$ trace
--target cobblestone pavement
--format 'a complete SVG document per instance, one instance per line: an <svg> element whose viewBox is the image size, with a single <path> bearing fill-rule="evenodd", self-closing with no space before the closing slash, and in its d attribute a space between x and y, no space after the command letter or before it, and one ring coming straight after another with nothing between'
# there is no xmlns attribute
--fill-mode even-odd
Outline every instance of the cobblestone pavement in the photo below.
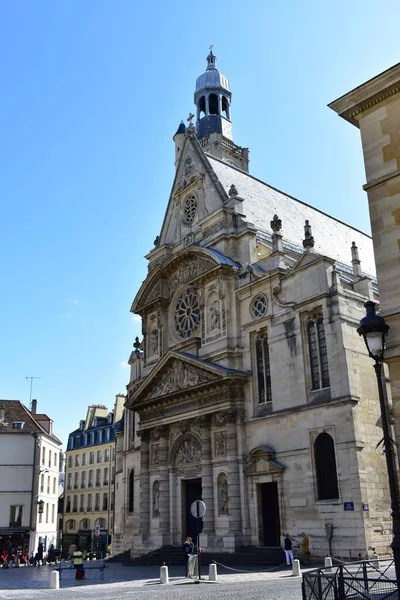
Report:
<svg viewBox="0 0 400 600"><path fill-rule="evenodd" d="M202 570L203 583L199 585L183 577L183 567L169 567L170 585L159 585L159 567L142 567L126 566L116 563L110 563L105 573L103 582L99 570L86 568L86 576L84 581L76 581L74 568L62 571L61 590L49 590L50 574L54 566L32 567L21 567L17 569L0 569L0 599L27 600L51 599L78 598L82 600L108 598L129 600L130 595L141 597L153 593L162 594L166 599L170 597L174 600L189 598L195 589L197 598L215 597L216 587L220 598L237 598L244 597L248 600L254 598L246 592L233 591L241 589L241 584L256 590L254 597L258 600L265 597L263 591L275 589L273 596L268 593L268 600L280 599L301 600L301 578L291 578L291 570L286 568L267 572L257 571L250 573L240 573L218 569L218 582L208 582L208 568ZM94 565L91 563L85 567Z"/></svg>

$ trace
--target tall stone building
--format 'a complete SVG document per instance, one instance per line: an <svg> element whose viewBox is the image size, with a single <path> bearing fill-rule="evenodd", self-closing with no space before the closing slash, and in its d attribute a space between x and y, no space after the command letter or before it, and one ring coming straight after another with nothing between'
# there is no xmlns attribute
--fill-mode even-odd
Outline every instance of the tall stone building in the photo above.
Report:
<svg viewBox="0 0 400 600"><path fill-rule="evenodd" d="M334 110L343 118L360 129L367 181L364 188L368 195L369 207L382 314L390 328L385 356L389 369L397 437L400 443L400 299L399 288L400 266L400 62L389 69L351 91L329 105Z"/></svg>
<svg viewBox="0 0 400 600"><path fill-rule="evenodd" d="M387 554L391 538L385 458L375 449L382 436L374 373L357 330L366 300L377 298L372 241L367 235L249 175L249 153L233 141L230 81L216 69L216 56L210 51L206 72L197 79L195 92L196 124L180 125L174 138L176 172L161 231L148 257L148 275L134 299L131 311L142 316L143 340L137 340L130 358L131 373L122 434L117 435L115 552L130 550L134 556L165 545L181 545L186 534L194 536L197 526L189 510L193 500L202 498L208 508L201 524L201 547L212 552L233 552L242 546L278 546L284 532L296 537L304 530L309 535L312 554L325 555L331 542L333 556L364 557L371 546Z"/></svg>
<svg viewBox="0 0 400 600"><path fill-rule="evenodd" d="M115 431L119 429L125 396L119 394L116 397L114 409L110 413L105 405L93 405L88 407L86 418L80 421L79 428L70 433L67 446L64 494L64 505L62 543L63 553L67 554L71 544L78 544L84 552L92 551L105 555L108 546L112 541L112 535L114 527L115 469Z"/></svg>

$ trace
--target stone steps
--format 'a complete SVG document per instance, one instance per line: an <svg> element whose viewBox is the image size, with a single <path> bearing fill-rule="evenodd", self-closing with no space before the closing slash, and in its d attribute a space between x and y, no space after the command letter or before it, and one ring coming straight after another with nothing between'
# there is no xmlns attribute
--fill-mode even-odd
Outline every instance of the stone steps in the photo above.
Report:
<svg viewBox="0 0 400 600"><path fill-rule="evenodd" d="M201 561L203 565L207 565L214 561L229 566L236 566L255 565L268 566L279 565L285 562L285 556L283 550L279 547L241 547L234 553L203 552L201 555ZM181 546L165 546L146 554L142 555L129 560L122 560L123 564L136 565L161 565L165 563L167 565L181 565L184 561L184 554Z"/></svg>

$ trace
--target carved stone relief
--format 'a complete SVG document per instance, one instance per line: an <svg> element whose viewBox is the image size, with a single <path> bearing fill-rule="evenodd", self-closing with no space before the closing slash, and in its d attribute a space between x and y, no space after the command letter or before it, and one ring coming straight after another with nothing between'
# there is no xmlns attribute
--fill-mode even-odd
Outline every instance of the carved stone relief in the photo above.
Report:
<svg viewBox="0 0 400 600"><path fill-rule="evenodd" d="M209 271L216 266L214 262L209 259L189 256L186 262L178 269L174 273L170 275L168 284L169 288L170 296L172 296L180 285L191 280L205 272Z"/></svg>
<svg viewBox="0 0 400 600"><path fill-rule="evenodd" d="M225 425L228 423L236 423L237 415L237 409L227 409L229 410L220 411L213 414L213 425L216 427L220 427Z"/></svg>
<svg viewBox="0 0 400 600"><path fill-rule="evenodd" d="M189 464L196 464L200 462L201 458L201 446L199 442L193 438L184 440L178 447L175 454L174 462L175 466L179 466Z"/></svg>
<svg viewBox="0 0 400 600"><path fill-rule="evenodd" d="M215 379L217 377L205 371L195 369L179 360L175 359L162 380L154 384L146 399L150 399L165 395L202 384Z"/></svg>
<svg viewBox="0 0 400 600"><path fill-rule="evenodd" d="M154 466L158 466L159 464L159 445L157 444L153 444L151 447L151 465Z"/></svg>
<svg viewBox="0 0 400 600"><path fill-rule="evenodd" d="M160 498L159 481L155 481L153 485L152 500L153 511L152 514L153 518L155 518L159 517L159 502Z"/></svg>
<svg viewBox="0 0 400 600"><path fill-rule="evenodd" d="M220 309L219 302L218 300L214 300L209 308L209 327L210 331L212 331L219 330L221 326L221 313Z"/></svg>
<svg viewBox="0 0 400 600"><path fill-rule="evenodd" d="M221 516L225 516L229 515L228 494L228 484L226 475L222 472L218 477L217 483L218 499L218 514Z"/></svg>
<svg viewBox="0 0 400 600"><path fill-rule="evenodd" d="M222 457L226 456L226 432L224 431L222 432L216 432L214 436L214 440L215 456L218 457Z"/></svg>

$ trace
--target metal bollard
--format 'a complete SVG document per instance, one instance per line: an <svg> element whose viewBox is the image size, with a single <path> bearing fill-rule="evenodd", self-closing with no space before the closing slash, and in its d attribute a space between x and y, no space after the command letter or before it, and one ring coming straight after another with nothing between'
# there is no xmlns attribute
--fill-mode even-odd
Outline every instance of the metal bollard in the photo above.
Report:
<svg viewBox="0 0 400 600"><path fill-rule="evenodd" d="M327 556L324 560L324 565L327 570L328 573L332 573L333 572L332 567L333 566L332 559L331 557Z"/></svg>
<svg viewBox="0 0 400 600"><path fill-rule="evenodd" d="M168 567L165 565L164 565L160 567L160 584L168 584L169 582Z"/></svg>
<svg viewBox="0 0 400 600"><path fill-rule="evenodd" d="M292 576L301 576L301 573L300 562L298 559L294 559L292 563Z"/></svg>
<svg viewBox="0 0 400 600"><path fill-rule="evenodd" d="M59 589L59 572L57 571L52 571L50 577L50 589Z"/></svg>
<svg viewBox="0 0 400 600"><path fill-rule="evenodd" d="M209 566L209 581L217 581L217 567L216 563L210 563Z"/></svg>

